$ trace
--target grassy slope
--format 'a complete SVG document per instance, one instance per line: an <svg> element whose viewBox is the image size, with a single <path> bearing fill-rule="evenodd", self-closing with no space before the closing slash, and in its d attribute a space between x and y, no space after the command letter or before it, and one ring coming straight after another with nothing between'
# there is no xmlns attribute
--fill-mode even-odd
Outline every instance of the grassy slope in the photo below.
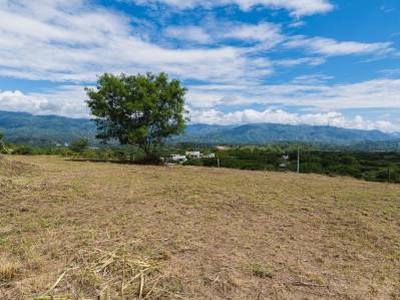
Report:
<svg viewBox="0 0 400 300"><path fill-rule="evenodd" d="M51 295L94 298L98 293L104 298L117 299L123 295L127 298L170 299L319 299L323 298L352 299L400 299L400 186L364 182L346 178L332 178L314 175L302 175L188 167L155 167L66 161L51 157L9 157L0 164L0 299L32 298L42 295Z"/></svg>

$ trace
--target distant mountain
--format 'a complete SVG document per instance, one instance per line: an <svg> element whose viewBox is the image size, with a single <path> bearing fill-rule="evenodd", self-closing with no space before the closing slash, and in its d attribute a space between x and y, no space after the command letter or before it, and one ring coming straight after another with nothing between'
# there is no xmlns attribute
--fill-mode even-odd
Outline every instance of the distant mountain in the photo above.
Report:
<svg viewBox="0 0 400 300"><path fill-rule="evenodd" d="M376 142L393 140L395 136L375 130L370 131L340 128L327 126L290 125L274 124L251 124L239 126L217 126L196 124L189 127L187 132L184 136L177 138L177 140L187 142L203 142L215 144L263 144L285 142L295 142L315 144L323 144L346 145L364 142ZM190 128L195 125L195 130Z"/></svg>
<svg viewBox="0 0 400 300"><path fill-rule="evenodd" d="M252 124L237 126L226 126L199 124L193 124L188 126L184 135L171 139L172 142L185 142L215 144L263 144L285 142L297 142L322 145L326 144L343 146L356 144L363 147L384 142L390 145L399 136L384 133L376 130L371 131L348 129L326 126L291 125L273 124ZM95 142L96 128L94 123L88 119L76 119L57 116L39 116L26 113L0 111L0 131L5 133L7 141L18 143L27 143L41 145L69 142L81 137L88 138L91 142Z"/></svg>
<svg viewBox="0 0 400 300"><path fill-rule="evenodd" d="M94 141L96 128L92 121L85 119L75 119L51 115L45 116L38 116L27 113L16 112L0 111L0 131L5 133L6 139L11 142L18 143L22 143L40 145L70 142L78 138L84 137Z"/></svg>

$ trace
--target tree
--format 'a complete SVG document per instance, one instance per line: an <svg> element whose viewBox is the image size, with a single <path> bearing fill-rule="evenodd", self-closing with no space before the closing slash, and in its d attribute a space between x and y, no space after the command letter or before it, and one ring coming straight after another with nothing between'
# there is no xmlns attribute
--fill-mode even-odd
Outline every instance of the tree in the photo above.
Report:
<svg viewBox="0 0 400 300"><path fill-rule="evenodd" d="M81 152L86 149L89 145L89 141L88 140L84 138L79 138L81 139L74 140L69 147L72 151L77 152Z"/></svg>
<svg viewBox="0 0 400 300"><path fill-rule="evenodd" d="M86 88L88 98L87 103L91 111L97 126L98 132L97 138L101 139L105 142L116 138L121 144L136 145L144 151L147 160L155 157L155 152L167 137L183 133L186 121L185 117L184 100L186 89L182 87L178 80L169 80L167 74L163 73L156 75L149 73L145 75L129 76L122 74L118 76L106 73L99 77L96 88Z"/></svg>

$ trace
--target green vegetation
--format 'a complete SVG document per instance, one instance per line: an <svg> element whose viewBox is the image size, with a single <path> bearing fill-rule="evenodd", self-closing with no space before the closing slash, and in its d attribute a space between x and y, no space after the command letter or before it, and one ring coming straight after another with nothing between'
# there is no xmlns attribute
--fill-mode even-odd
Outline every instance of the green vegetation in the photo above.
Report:
<svg viewBox="0 0 400 300"><path fill-rule="evenodd" d="M300 150L300 172L322 174L332 176L349 176L368 181L400 183L400 152L370 152L348 151L322 151L309 146L301 145ZM193 144L182 144L175 146L165 146L158 149L158 154L163 157L169 157L172 153L185 154L186 150L199 149L203 154L215 153L217 158L189 159L183 164L187 165L211 167L217 167L219 162L220 167L236 169L251 170L297 172L297 145L274 145L262 147L251 146L233 147L220 150L211 146L197 146ZM28 145L17 145L5 144L8 150L17 155L56 155L69 158L83 160L127 162L141 162L145 154L142 149L136 146L126 145L120 146L102 145L98 147L91 147L84 138L73 143L68 147L35 147Z"/></svg>
<svg viewBox="0 0 400 300"><path fill-rule="evenodd" d="M136 145L144 151L147 159L157 157L156 151L166 138L172 135L183 133L185 127L184 106L184 97L186 89L182 87L178 80L170 80L164 72L156 76L149 73L145 75L127 76L123 74L116 76L109 74L105 74L100 77L95 89L86 89L89 99L87 103L93 115L99 132L96 137L106 142L110 140L117 140L123 145Z"/></svg>
<svg viewBox="0 0 400 300"><path fill-rule="evenodd" d="M400 183L400 153L396 152L365 152L343 151L323 151L305 146L300 147L300 173L313 173L329 175L349 176L369 181ZM267 147L236 147L225 150L215 150L217 157L216 159L189 160L185 163L189 165L206 166L217 166L217 158L221 167L229 168L255 170L282 171L289 171L293 172L297 171L297 145L276 145ZM289 156L286 161L283 156Z"/></svg>
<svg viewBox="0 0 400 300"><path fill-rule="evenodd" d="M84 138L79 138L81 139L74 140L69 147L72 151L77 152L81 152L88 148L89 144L89 142L88 140Z"/></svg>
<svg viewBox="0 0 400 300"><path fill-rule="evenodd" d="M10 153L10 149L6 143L5 143L4 139L4 135L1 131L0 133L0 154L6 154Z"/></svg>
<svg viewBox="0 0 400 300"><path fill-rule="evenodd" d="M5 144L3 139L4 137L4 135L1 131L0 134L0 153L6 152L5 151Z"/></svg>
<svg viewBox="0 0 400 300"><path fill-rule="evenodd" d="M215 153L216 158L190 158L183 164L195 166L215 167L219 166L225 168L249 170L279 171L297 172L297 150L300 149L300 172L322 174L332 176L349 176L368 181L400 183L400 152L373 152L351 151L324 151L305 145L285 144L265 146L246 146L228 147L221 149L211 146L184 143L173 146L158 147L158 154L162 157L169 157L173 152L184 155L187 150L198 149L204 154ZM11 153L17 155L57 155L74 159L85 160L127 162L143 162L142 158L147 155L140 147L133 145L101 145L97 147L91 147L88 140L81 138L72 142L70 146L57 146L37 147L29 145L11 145L0 138L0 153Z"/></svg>

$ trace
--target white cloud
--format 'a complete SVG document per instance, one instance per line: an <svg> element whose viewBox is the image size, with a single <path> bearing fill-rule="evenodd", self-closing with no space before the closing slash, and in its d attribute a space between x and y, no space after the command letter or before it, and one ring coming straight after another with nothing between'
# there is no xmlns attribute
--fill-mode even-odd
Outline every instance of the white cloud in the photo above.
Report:
<svg viewBox="0 0 400 300"><path fill-rule="evenodd" d="M317 57L302 57L304 58L286 59L282 59L273 61L273 64L279 66L288 67L292 67L305 64L303 65L317 66L322 64L326 62L327 61L323 58Z"/></svg>
<svg viewBox="0 0 400 300"><path fill-rule="evenodd" d="M233 25L226 24L229 30L225 30L220 36L224 38L229 38L241 40L268 43L274 45L282 41L283 39L280 28L278 25L271 23L264 22L256 25L243 24Z"/></svg>
<svg viewBox="0 0 400 300"><path fill-rule="evenodd" d="M324 113L308 114L289 113L283 110L278 110L268 109L261 111L250 109L228 113L224 113L214 109L208 109L210 110L191 111L191 122L196 123L215 124L224 125L237 124L235 125L257 123L270 123L294 125L330 126L345 128L369 130L380 130L384 132L393 132L400 129L400 124L394 124L388 121L384 121L380 120L375 122L369 121L358 115L351 119L347 118L341 113L333 111Z"/></svg>
<svg viewBox="0 0 400 300"><path fill-rule="evenodd" d="M240 49L243 53L256 53L262 50L270 49L276 46L280 43L285 40L285 36L282 34L280 26L276 24L267 22L262 22L258 24L251 24L235 22L219 22L212 21L208 22L204 22L203 27L197 26L173 26L167 27L164 31L164 36L178 40L183 41L182 47L187 48L193 46L193 44L198 44L211 46L229 44L233 41L237 44L243 45Z"/></svg>
<svg viewBox="0 0 400 300"><path fill-rule="evenodd" d="M201 27L197 26L193 26L181 27L176 26L172 27L167 27L164 31L166 36L181 40L188 41L190 41L201 44L205 44L209 43L213 41L212 37Z"/></svg>
<svg viewBox="0 0 400 300"><path fill-rule="evenodd" d="M320 37L309 38L302 36L296 36L287 41L284 45L288 48L304 48L310 52L316 54L331 56L353 55L358 54L373 54L382 55L387 54L395 50L390 46L393 45L389 42L379 43L365 43L350 41L337 41L333 39L326 38Z"/></svg>
<svg viewBox="0 0 400 300"><path fill-rule="evenodd" d="M322 84L329 80L333 79L335 77L325 75L323 74L312 74L310 75L303 75L295 77L292 81L293 83L307 85L315 85Z"/></svg>
<svg viewBox="0 0 400 300"><path fill-rule="evenodd" d="M234 86L230 85L208 86L195 86L189 87L188 103L194 107L199 108L206 108L218 105L232 106L235 105L247 105L260 104L267 105L271 103L302 107L310 107L314 110L325 111L352 109L400 108L400 79L379 79L366 81L358 83L350 83L329 85L323 82L330 77L317 77L313 78L309 77L297 78L293 83L274 85L262 85L254 84L251 86ZM319 80L310 85L310 79Z"/></svg>
<svg viewBox="0 0 400 300"><path fill-rule="evenodd" d="M265 77L273 73L278 66L291 67L302 64L316 66L325 62L322 57L314 57L290 59L282 59L272 62L262 51L270 48L286 39L278 25L266 22L253 25L236 23L218 24L222 29L194 26L166 28L166 37L181 38L185 41L198 41L203 47L188 46L184 47L174 46L161 46L144 38L141 29L130 24L132 20L127 16L111 10L107 10L82 0L63 1L59 0L54 1L44 0L36 1L22 0L0 1L0 76L26 79L77 82L93 82L98 74L105 72L143 73L149 71L157 72L164 71L180 79L219 83L241 84L257 81L264 81ZM244 6L261 4L278 7L282 4L293 7L301 4L306 6L319 1L303 0L286 0L250 1L238 0L238 4ZM328 39L316 38L315 54L335 53L335 45L340 48L353 42L331 42L331 49L327 46L322 47L318 41L333 41ZM357 51L372 53L389 46L385 43L369 44L355 43L360 47ZM252 41L256 45L234 46L224 43L224 39L238 39L245 42ZM297 37L286 43L298 43L306 41ZM182 0L174 4L181 5ZM187 5L197 3L189 1Z"/></svg>
<svg viewBox="0 0 400 300"><path fill-rule="evenodd" d="M267 58L252 58L244 49L237 47L223 46L204 49L193 48L185 49L163 47L142 39L140 31L137 35L136 28L131 26L129 18L112 11L106 11L98 7L89 6L87 2L76 0L70 2L41 0L41 1L16 0L0 4L0 76L12 76L25 79L37 79L57 81L93 82L98 74L105 72L118 72L134 73L151 71L156 72L165 71L178 78L222 82L243 80L249 73L256 77L272 73L271 65ZM203 32L192 29L199 36ZM203 40L208 37L203 34Z"/></svg>
<svg viewBox="0 0 400 300"><path fill-rule="evenodd" d="M39 115L45 115L52 114L69 117L79 117L88 118L89 114L89 110L85 102L86 96L83 86L60 86L58 89L42 93L35 93L25 94L20 91L0 91L0 110L22 112L26 112Z"/></svg>
<svg viewBox="0 0 400 300"><path fill-rule="evenodd" d="M325 13L330 11L334 8L330 1L326 0L183 0L132 0L139 4L161 3L176 7L180 9L187 9L201 6L207 8L231 5L238 5L241 9L246 11L252 9L253 7L260 6L275 9L285 9L291 12L293 15L298 16L310 15L320 13Z"/></svg>

